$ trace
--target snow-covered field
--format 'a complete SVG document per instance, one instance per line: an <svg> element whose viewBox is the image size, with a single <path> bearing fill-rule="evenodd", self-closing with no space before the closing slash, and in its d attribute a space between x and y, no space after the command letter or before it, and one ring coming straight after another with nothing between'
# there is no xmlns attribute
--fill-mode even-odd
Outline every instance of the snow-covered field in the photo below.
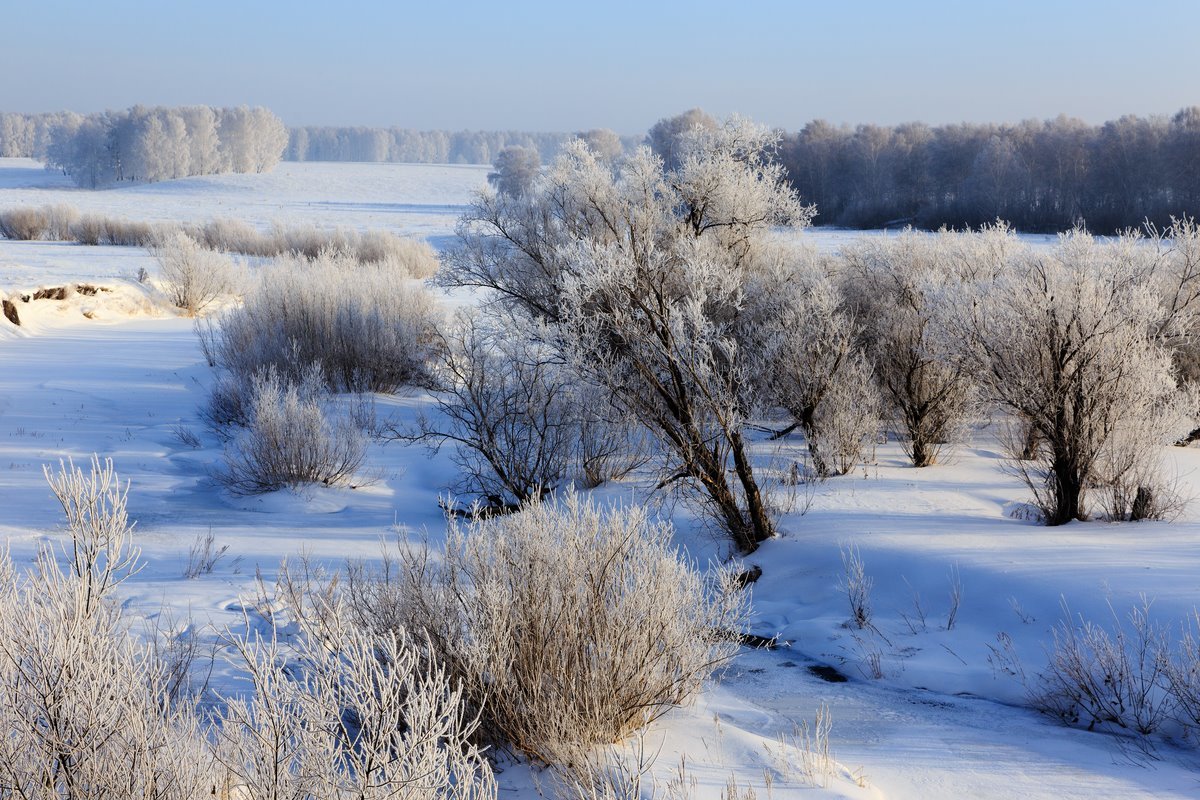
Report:
<svg viewBox="0 0 1200 800"><path fill-rule="evenodd" d="M1114 736L1069 729L1026 708L1021 683L991 649L1007 636L1030 680L1042 668L1063 608L1101 622L1126 613L1144 594L1158 620L1173 629L1193 610L1200 592L1200 505L1174 523L1074 523L1054 530L1036 526L1012 514L1026 494L1018 480L1005 472L989 422L983 419L949 464L914 471L895 443L880 444L871 465L799 496L778 537L747 560L765 571L754 588L755 632L788 642L775 651L746 651L692 707L676 710L650 732L648 746L660 750L655 772L666 779L683 754L703 796L717 798L731 773L763 797L818 796L913 798L1023 797L1070 798L1194 797L1200 792L1200 764L1187 750L1161 745L1151 760ZM130 510L147 567L124 587L131 614L183 623L189 616L199 637L236 622L259 569L269 582L283 558L304 553L335 566L347 557L374 558L397 525L437 533L444 525L436 501L455 478L448 456L397 443L375 445L367 461L379 480L361 489L316 488L247 499L224 494L208 476L222 449L196 416L211 379L189 320L177 316L152 289L132 277L156 264L142 249L0 241L0 296L83 280L113 290L88 297L20 303L21 329L0 320L0 528L17 562L28 561L40 542L59 540L60 510L41 475L44 464L108 456L131 485ZM79 191L30 160L0 159L0 208L66 202L82 210L142 220L202 221L214 217L396 230L441 244L452 235L456 216L486 175L485 167L284 163L271 174L207 177L95 192ZM822 703L832 714L831 750L846 771L833 774L826 789L803 788L793 756L773 757L796 724L813 719ZM873 582L873 632L851 629L841 553L856 547ZM661 505L678 523L680 544L701 562L725 552L720 538L696 525L683 508ZM190 546L209 531L229 552L212 573L187 581L182 576ZM403 422L429 403L415 392L377 400L377 413ZM1166 454L1184 485L1200 489L1200 451L1175 449ZM534 775L512 767L499 776L505 797L531 796ZM798 459L799 444L766 442L756 445L763 464ZM603 491L614 502L645 498L646 486L634 480ZM857 234L841 231L805 232L818 247L837 248ZM946 630L955 574L963 595L953 628ZM849 681L828 683L808 669L820 665L836 667ZM185 444L180 430L194 432L200 446Z"/></svg>

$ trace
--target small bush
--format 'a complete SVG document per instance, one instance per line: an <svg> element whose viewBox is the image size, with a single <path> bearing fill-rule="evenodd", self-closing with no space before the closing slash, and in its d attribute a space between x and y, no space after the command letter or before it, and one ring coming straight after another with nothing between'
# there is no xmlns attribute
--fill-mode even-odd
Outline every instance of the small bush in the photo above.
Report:
<svg viewBox="0 0 1200 800"><path fill-rule="evenodd" d="M9 240L31 241L44 238L49 228L50 221L48 212L46 208L16 208L0 212L0 233Z"/></svg>
<svg viewBox="0 0 1200 800"><path fill-rule="evenodd" d="M72 225L70 232L71 238L83 245L96 246L106 241L107 237L106 219L98 215L89 214L83 216Z"/></svg>
<svg viewBox="0 0 1200 800"><path fill-rule="evenodd" d="M160 277L172 302L191 316L195 316L221 297L231 294L236 284L235 264L227 256L205 248L181 231L175 230L161 239L152 247L152 252L160 264Z"/></svg>
<svg viewBox="0 0 1200 800"><path fill-rule="evenodd" d="M272 368L281 376L295 383L310 364L318 364L332 390L392 392L421 375L433 344L437 304L428 292L383 267L360 268L347 257L326 253L310 264L297 257L280 259L248 294L243 305L222 315L207 345L208 358L243 383L265 368Z"/></svg>
<svg viewBox="0 0 1200 800"><path fill-rule="evenodd" d="M256 494L313 483L331 485L348 483L361 465L365 454L366 442L354 422L343 417L331 421L321 403L322 391L319 378L315 375L300 383L292 383L268 368L251 379L246 427L226 448L223 467L216 475L218 481L235 494Z"/></svg>
<svg viewBox="0 0 1200 800"><path fill-rule="evenodd" d="M403 798L407 800L495 800L496 788L490 767L481 750L469 743L476 723L464 713L461 690L453 686L444 671L425 662L421 650L399 630L376 636L340 621L336 608L319 607L311 617L295 620L301 634L287 647L282 645L276 625L271 636L232 636L235 663L247 672L254 693L244 698L228 698L215 731L217 759L231 774L228 796L254 798ZM319 628L308 623L315 616L321 620Z"/></svg>
<svg viewBox="0 0 1200 800"><path fill-rule="evenodd" d="M159 241L171 235L175 229L173 225L165 224L153 225L149 223L110 218L105 220L105 236L104 243L116 246L129 246L152 247Z"/></svg>
<svg viewBox="0 0 1200 800"><path fill-rule="evenodd" d="M1084 724L1090 731L1097 727L1122 729L1144 735L1156 733L1173 714L1178 700L1168 692L1168 650L1165 632L1150 620L1148 603L1133 609L1124 622L1114 612L1112 631L1081 617L1076 623L1069 613L1054 632L1054 644L1048 667L1041 677L1041 686L1032 693L1034 705L1070 724Z"/></svg>
<svg viewBox="0 0 1200 800"><path fill-rule="evenodd" d="M439 414L433 419L422 417L417 438L454 445L453 460L463 476L457 489L486 498L491 506L525 503L555 489L568 475L573 464L579 429L574 377L553 355L515 330L484 324L463 314L446 334L440 336L439 357L433 372Z"/></svg>
<svg viewBox="0 0 1200 800"><path fill-rule="evenodd" d="M69 241L73 239L72 229L81 217L78 210L71 206L64 204L56 204L45 207L47 222L46 238L53 241Z"/></svg>
<svg viewBox="0 0 1200 800"><path fill-rule="evenodd" d="M277 225L254 247L261 251L270 251L270 255L296 254L310 261L318 261L324 253L334 252L359 265L377 265L387 267L409 277L422 279L431 277L438 269L439 263L435 253L427 243L376 230L363 232L343 229L322 229L312 226L287 228Z"/></svg>
<svg viewBox="0 0 1200 800"><path fill-rule="evenodd" d="M357 622L368 629L391 630L398 626L428 636L434 660L448 669L482 719L482 732L489 741L549 762L562 742L586 746L620 741L676 704L685 703L736 649L735 635L745 621L746 597L737 590L733 571L722 569L706 580L671 544L671 526L652 522L642 507L601 509L571 493L561 503L535 502L522 512L464 525L451 520L443 553L432 557L426 547L402 548L378 572L361 565L351 570L345 593Z"/></svg>
<svg viewBox="0 0 1200 800"><path fill-rule="evenodd" d="M279 254L256 228L244 221L226 218L215 218L188 233L210 249L252 256L269 257Z"/></svg>
<svg viewBox="0 0 1200 800"><path fill-rule="evenodd" d="M356 257L362 264L379 264L398 269L413 278L422 279L431 278L439 269L439 261L433 248L425 242L380 231L366 231L358 236L354 249Z"/></svg>
<svg viewBox="0 0 1200 800"><path fill-rule="evenodd" d="M164 674L152 648L137 642L127 631L114 590L139 567L131 538L132 527L125 514L125 491L110 464L94 460L89 475L69 464L47 477L68 518L67 566L58 564L56 546L44 546L30 571L18 575L6 550L0 553L0 717L5 735L0 738L0 767L7 796L49 798L108 797L155 797L178 800L209 795L213 789L211 757L194 706L170 704Z"/></svg>

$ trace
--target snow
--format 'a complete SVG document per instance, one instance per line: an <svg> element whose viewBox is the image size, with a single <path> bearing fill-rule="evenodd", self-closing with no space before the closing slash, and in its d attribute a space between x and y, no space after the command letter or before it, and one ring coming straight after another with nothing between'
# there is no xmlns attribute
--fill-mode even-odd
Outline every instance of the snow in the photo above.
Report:
<svg viewBox="0 0 1200 800"><path fill-rule="evenodd" d="M772 797L939 798L987 797L1086 798L1190 797L1197 792L1196 760L1186 750L1164 743L1150 762L1121 737L1067 728L1026 708L1023 685L990 655L1004 633L1030 678L1041 669L1064 608L1102 622L1147 597L1157 620L1174 630L1193 609L1200 589L1200 515L1191 507L1177 523L1077 523L1050 530L1018 518L1026 490L1002 468L994 429L983 419L949 463L921 470L907 467L897 443L879 445L872 465L799 494L779 536L746 560L765 571L754 587L754 633L785 640L776 651L746 650L693 705L672 711L647 734L658 778L669 780L682 755L702 797L718 798L730 775L766 798L765 774L772 776ZM59 510L41 471L65 458L111 457L131 488L129 504L146 568L123 587L129 614L150 620L189 619L205 635L238 622L255 594L255 570L271 581L282 558L302 555L335 566L347 558L372 558L400 526L437 536L444 526L436 501L456 479L448 455L398 443L374 444L367 460L376 480L360 489L320 488L249 498L230 497L210 479L222 446L197 418L211 378L189 321L170 309L153 286L134 279L140 268L155 273L155 262L142 249L0 241L0 294L19 295L39 287L88 282L112 291L18 304L23 327L0 323L0 532L18 563L27 563L41 542L61 542ZM217 176L94 192L80 191L26 159L0 159L0 207L59 202L132 219L195 221L230 215L264 226L274 221L363 228L386 227L443 243L487 168L380 164L284 164L268 175ZM823 703L832 714L831 751L837 761L824 788L804 788L795 752L780 744L801 721L810 724ZM872 579L873 631L851 628L841 552L856 547ZM692 520L686 507L660 504L679 526L679 542L701 563L726 551L725 541ZM190 546L209 532L229 552L210 575L182 578ZM430 406L428 396L415 391L376 399L378 415L404 422ZM1164 454L1184 486L1197 495L1200 451L1173 449ZM537 771L511 763L499 777L505 796L532 797ZM769 442L761 433L755 446L761 465L800 458L798 442ZM613 502L648 499L644 478L598 491ZM814 230L803 235L825 250L840 247L857 233ZM963 588L955 626L946 631L953 572ZM823 664L843 673L847 682L828 683L808 670ZM200 447L185 445L179 428L194 432ZM923 627L914 608L914 594L926 612ZM872 677L871 658L877 653L882 677ZM216 683L231 678L220 663Z"/></svg>

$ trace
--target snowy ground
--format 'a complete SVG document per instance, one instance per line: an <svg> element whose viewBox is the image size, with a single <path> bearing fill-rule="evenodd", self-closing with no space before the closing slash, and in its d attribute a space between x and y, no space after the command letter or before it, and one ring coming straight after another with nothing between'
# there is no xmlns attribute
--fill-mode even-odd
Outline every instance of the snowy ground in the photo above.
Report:
<svg viewBox="0 0 1200 800"><path fill-rule="evenodd" d="M1074 524L1050 531L1012 516L1025 492L1003 469L990 427L981 420L972 441L948 465L913 471L894 443L879 446L874 464L822 485L783 520L783 534L748 560L765 568L755 589L755 632L791 642L775 651L744 651L726 674L691 707L673 712L648 735L648 747L661 749L655 772L667 780L682 754L704 797L717 797L731 773L763 797L770 795L912 798L1016 797L1073 798L1191 797L1200 793L1200 764L1185 751L1166 745L1149 761L1112 736L1068 729L1023 707L1022 684L988 659L1000 633L1009 636L1028 676L1040 670L1063 604L1096 620L1127 611L1144 593L1161 621L1174 628L1195 606L1200 587L1200 508L1189 509L1178 523ZM140 249L0 241L0 296L82 280L112 289L95 296L21 303L22 329L0 320L0 531L18 562L29 559L41 541L58 541L59 512L42 476L42 465L109 455L132 485L130 508L148 567L125 587L131 614L215 628L235 623L259 568L269 581L283 558L304 552L335 565L348 556L374 557L397 524L440 531L437 498L455 479L448 457L395 443L376 446L368 460L378 480L364 489L324 489L239 500L221 492L208 477L221 447L196 418L210 378L190 326L131 276L155 263ZM284 163L270 175L210 177L98 192L80 192L28 160L0 160L0 208L57 202L132 219L202 220L219 216L397 230L444 242L470 192L484 181L484 167ZM825 790L804 788L795 753L777 744L825 703L833 718L831 749L839 763ZM855 545L873 579L874 632L849 629L841 550ZM182 579L189 546L208 531L230 550L211 575ZM665 506L680 525L679 541L702 561L723 551L721 540L693 524L684 509ZM1173 450L1167 455L1185 485L1200 488L1200 450ZM416 394L378 400L378 414L409 419L428 399ZM506 797L531 796L534 777L518 766L499 776ZM798 444L758 444L763 465L797 458ZM945 630L953 571L963 588L955 627ZM805 233L821 247L836 248L853 235L842 231ZM616 501L644 496L637 481L603 491ZM832 665L850 680L826 683L807 668ZM180 427L199 436L199 448L183 443ZM926 623L918 622L913 595L919 595Z"/></svg>

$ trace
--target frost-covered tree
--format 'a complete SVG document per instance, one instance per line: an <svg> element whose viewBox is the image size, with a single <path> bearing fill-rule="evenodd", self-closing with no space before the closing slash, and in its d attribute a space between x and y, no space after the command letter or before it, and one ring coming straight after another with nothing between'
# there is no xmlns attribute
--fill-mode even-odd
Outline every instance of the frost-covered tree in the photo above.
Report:
<svg viewBox="0 0 1200 800"><path fill-rule="evenodd" d="M532 185L541 167L540 157L535 149L518 146L511 146L503 149L498 153L493 164L495 170L487 175L488 181L499 193L515 196L523 195Z"/></svg>
<svg viewBox="0 0 1200 800"><path fill-rule="evenodd" d="M122 112L108 112L78 120L66 114L52 128L45 149L46 162L72 176L80 186L95 188L123 180L154 181L224 171L263 172L277 164L287 143L287 131L280 120L264 108L217 110L205 107L169 108L136 106Z"/></svg>
<svg viewBox="0 0 1200 800"><path fill-rule="evenodd" d="M976 233L941 233L933 235L908 232L896 238L872 238L859 241L845 250L849 289L865 327L864 337L884 398L897 423L897 433L915 467L936 464L943 449L962 437L976 396L972 371L938 333L938 320L945 311L945 296L963 281L982 276L994 277L1005 269L1010 253L1020 246L1010 230L995 226Z"/></svg>
<svg viewBox="0 0 1200 800"><path fill-rule="evenodd" d="M265 172L278 163L288 142L287 129L276 116L264 108L242 106L220 110L218 127L223 167L234 172L244 173Z"/></svg>
<svg viewBox="0 0 1200 800"><path fill-rule="evenodd" d="M695 128L682 140L675 167L664 171L664 163L645 148L616 165L604 161L577 139L521 199L484 191L460 224L460 244L447 255L444 280L452 285L485 287L509 310L546 323L552 341L586 379L606 389L616 406L642 423L657 438L669 460L664 465L664 483L687 482L699 488L713 514L747 553L774 531L757 483L743 432L744 420L759 401L756 352L742 343L758 334L758 318L747 298L770 296L764 284L778 278L779 251L769 234L773 225L805 226L812 214L784 183L782 169L768 157L775 138L766 130L736 118L715 130Z"/></svg>
<svg viewBox="0 0 1200 800"><path fill-rule="evenodd" d="M604 128L602 129L592 129L578 133L578 138L582 139L588 146L590 150L600 158L611 161L620 157L625 152L620 136L610 129Z"/></svg>
<svg viewBox="0 0 1200 800"><path fill-rule="evenodd" d="M817 263L810 257L790 263L782 279L770 285L770 295L761 299L760 308L769 309L768 318L755 326L764 339L759 346L766 367L759 375L765 398L789 412L795 422L787 430L802 429L813 469L822 478L846 473L852 468L879 430L879 400L870 365L858 345L861 326L850 312L836 283L825 271L830 265Z"/></svg>
<svg viewBox="0 0 1200 800"><path fill-rule="evenodd" d="M1014 445L1015 460L1048 524L1055 525L1087 517L1086 493L1101 482L1103 461L1114 461L1111 449L1120 445L1148 448L1173 442L1194 425L1195 403L1178 386L1171 353L1159 334L1167 315L1154 284L1156 252L1131 236L1105 245L1078 231L1063 238L1053 252L1043 255L1019 253L1002 275L970 283L952 304L945 335L963 346L985 397L1013 415L1031 434L1027 442ZM1155 433L1147 438L1127 435L1130 430Z"/></svg>
<svg viewBox="0 0 1200 800"><path fill-rule="evenodd" d="M189 175L208 175L219 171L220 165L219 142L216 111L206 106L190 106L178 110L186 129L186 137L188 152Z"/></svg>
<svg viewBox="0 0 1200 800"><path fill-rule="evenodd" d="M678 115L661 119L651 127L647 134L645 142L656 156L660 157L667 169L673 169L679 166L682 150L686 147L684 143L696 129L711 131L719 128L716 120L699 108L693 108Z"/></svg>

